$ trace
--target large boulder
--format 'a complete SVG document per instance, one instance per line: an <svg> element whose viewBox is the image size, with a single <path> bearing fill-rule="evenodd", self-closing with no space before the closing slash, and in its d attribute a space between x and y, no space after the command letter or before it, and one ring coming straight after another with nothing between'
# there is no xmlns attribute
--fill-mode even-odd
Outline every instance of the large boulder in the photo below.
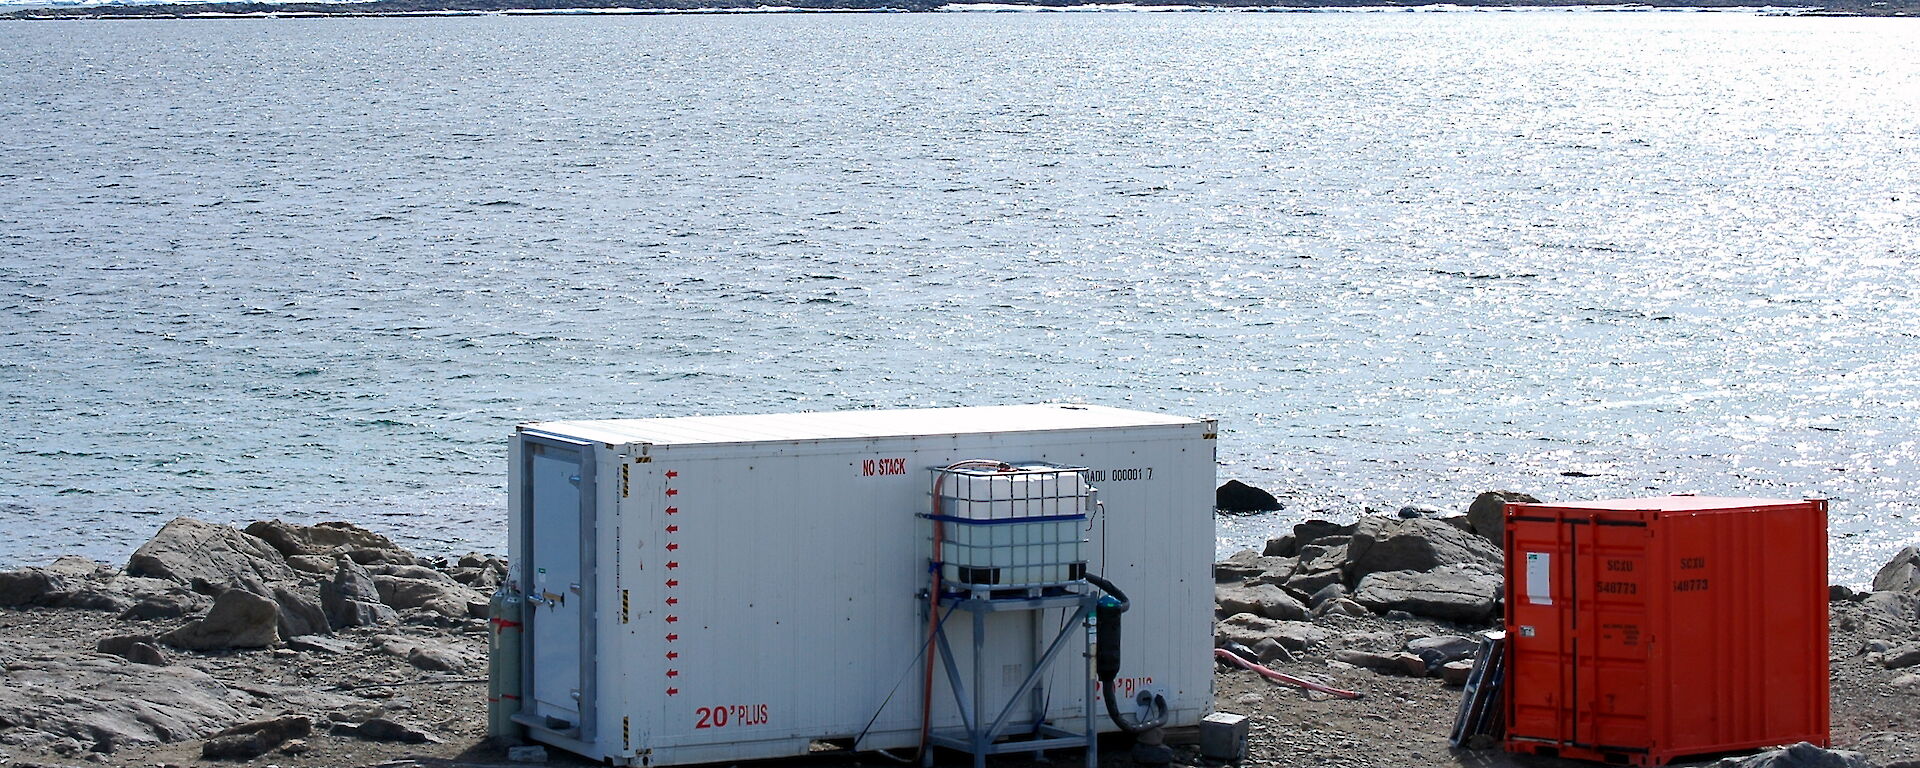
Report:
<svg viewBox="0 0 1920 768"><path fill-rule="evenodd" d="M1900 669L1920 664L1920 642L1910 642L1890 648L1871 657L1884 668L1891 669Z"/></svg>
<svg viewBox="0 0 1920 768"><path fill-rule="evenodd" d="M444 582L379 575L372 577L382 603L403 611L421 609L447 618L464 620L469 617L468 603L476 599L485 599L479 593L451 581Z"/></svg>
<svg viewBox="0 0 1920 768"><path fill-rule="evenodd" d="M1476 651L1478 644L1476 640L1466 637L1454 635L1437 636L1411 639L1406 646L1407 652L1417 655L1425 661L1429 671L1437 673L1443 665L1472 657Z"/></svg>
<svg viewBox="0 0 1920 768"><path fill-rule="evenodd" d="M1343 570L1348 560L1351 535L1331 535L1317 538L1299 547L1299 572L1307 573L1331 570Z"/></svg>
<svg viewBox="0 0 1920 768"><path fill-rule="evenodd" d="M1230 617L1217 623L1215 629L1216 646L1224 646L1230 643L1236 643L1251 647L1268 638L1281 627L1281 622L1264 618L1252 613L1242 613Z"/></svg>
<svg viewBox="0 0 1920 768"><path fill-rule="evenodd" d="M0 572L0 607L17 607L50 605L58 601L68 587L67 578L46 569L26 568L17 571Z"/></svg>
<svg viewBox="0 0 1920 768"><path fill-rule="evenodd" d="M129 575L163 579L188 586L221 585L249 578L265 583L296 581L299 575L287 565L281 553L262 539L229 527L182 517L172 520L131 556L126 569Z"/></svg>
<svg viewBox="0 0 1920 768"><path fill-rule="evenodd" d="M1312 519L1294 525L1290 537L1296 548L1302 548L1330 537L1346 537L1352 535L1358 524L1341 524L1319 519Z"/></svg>
<svg viewBox="0 0 1920 768"><path fill-rule="evenodd" d="M1284 508L1273 495L1261 489L1247 485L1237 480L1230 480L1216 489L1216 509L1229 512L1246 513L1277 510Z"/></svg>
<svg viewBox="0 0 1920 768"><path fill-rule="evenodd" d="M1888 590L1869 593L1858 604L1857 610L1852 606L1839 606L1835 609L1841 612L1843 625L1852 624L1849 628L1859 630L1868 637L1892 639L1901 639L1913 634L1916 622L1920 622L1920 596L1904 592Z"/></svg>
<svg viewBox="0 0 1920 768"><path fill-rule="evenodd" d="M1377 612L1399 610L1416 615L1457 622L1484 623L1493 617L1502 577L1476 567L1451 563L1426 571L1387 571L1371 573L1361 579L1356 588L1352 600Z"/></svg>
<svg viewBox="0 0 1920 768"><path fill-rule="evenodd" d="M1247 613L1232 616L1216 624L1216 645L1223 646L1229 643L1237 643L1250 647L1256 647L1264 640L1274 640L1291 652L1299 653L1324 643L1331 637L1331 633L1307 621L1277 621Z"/></svg>
<svg viewBox="0 0 1920 768"><path fill-rule="evenodd" d="M416 667L430 671L457 672L470 668L479 660L470 645L465 643L440 641L435 639L403 635L383 635L376 639L382 652L404 659Z"/></svg>
<svg viewBox="0 0 1920 768"><path fill-rule="evenodd" d="M1400 519L1381 517L1368 517L1361 520L1346 547L1345 573L1352 584L1373 573L1396 571L1429 571L1444 565L1457 565L1492 573L1500 572L1503 555L1500 549L1484 539L1435 519Z"/></svg>
<svg viewBox="0 0 1920 768"><path fill-rule="evenodd" d="M158 638L161 642L179 648L208 651L236 648L264 648L279 642L280 609L278 604L267 598L236 588L220 593L205 617L193 621Z"/></svg>
<svg viewBox="0 0 1920 768"><path fill-rule="evenodd" d="M418 565L418 558L411 552L397 545L388 538L346 522L329 521L310 526L296 526L277 520L252 523L246 531L268 542L286 556L305 556L343 554L360 564L389 564Z"/></svg>
<svg viewBox="0 0 1920 768"><path fill-rule="evenodd" d="M1282 585L1290 594L1311 596L1317 594L1329 586L1344 583L1344 573L1337 568L1321 570L1296 572L1284 580Z"/></svg>
<svg viewBox="0 0 1920 768"><path fill-rule="evenodd" d="M1904 548L1890 561L1879 570L1872 583L1872 591L1895 591L1913 594L1920 594L1920 548L1909 546Z"/></svg>
<svg viewBox="0 0 1920 768"><path fill-rule="evenodd" d="M1242 613L1251 613L1271 619L1284 620L1297 620L1307 618L1307 607L1279 587L1268 584L1246 586L1216 585L1216 603L1220 611L1227 616Z"/></svg>
<svg viewBox="0 0 1920 768"><path fill-rule="evenodd" d="M185 588L176 586L170 591L141 594L137 600L120 614L120 619L131 620L166 618L179 618L199 611L211 605L210 598Z"/></svg>
<svg viewBox="0 0 1920 768"><path fill-rule="evenodd" d="M1316 618L1327 616L1344 616L1357 617L1370 615L1370 611L1347 597L1341 597L1324 602L1312 609L1311 615Z"/></svg>
<svg viewBox="0 0 1920 768"><path fill-rule="evenodd" d="M393 608L384 604L371 574L347 555L340 554L332 578L320 586L321 605L333 627L378 626L396 623L399 617Z"/></svg>
<svg viewBox="0 0 1920 768"><path fill-rule="evenodd" d="M99 655L77 649L51 649L36 641L0 639L0 655L7 659L5 674L0 674L0 723L6 723L8 744L31 744L109 754L119 749L180 742L199 738L243 716L231 691L206 673L186 667L133 664L115 656Z"/></svg>
<svg viewBox="0 0 1920 768"><path fill-rule="evenodd" d="M377 564L367 566L368 572L377 575L385 575L418 580L437 581L450 584L459 583L451 576L433 568L416 565L406 565Z"/></svg>
<svg viewBox="0 0 1920 768"><path fill-rule="evenodd" d="M311 634L325 634L331 632L331 625L321 605L317 588L308 583L286 582L269 584L250 577L240 577L231 582L209 586L217 595L228 590L238 589L275 602L279 608L279 636L283 638Z"/></svg>
<svg viewBox="0 0 1920 768"><path fill-rule="evenodd" d="M1858 752L1825 749L1807 742L1801 742L1787 747L1738 758L1722 758L1713 768L1874 768L1873 764Z"/></svg>
<svg viewBox="0 0 1920 768"><path fill-rule="evenodd" d="M103 580L111 579L119 570L105 564L81 556L67 555L59 557L44 569L50 572L64 577Z"/></svg>
<svg viewBox="0 0 1920 768"><path fill-rule="evenodd" d="M504 581L507 574L507 562L499 557L469 553L458 560L455 568L450 571L451 577L463 584L481 591L491 591Z"/></svg>
<svg viewBox="0 0 1920 768"><path fill-rule="evenodd" d="M331 623L315 592L309 587L296 588L286 585L277 585L272 587L270 596L280 607L279 635L284 638L304 635L327 634L331 632Z"/></svg>
<svg viewBox="0 0 1920 768"><path fill-rule="evenodd" d="M247 760L260 756L292 739L310 734L313 726L312 718L304 715L287 715L279 717L259 720L231 727L216 733L203 744L202 759Z"/></svg>
<svg viewBox="0 0 1920 768"><path fill-rule="evenodd" d="M1214 567L1215 582L1239 582L1273 573L1283 574L1293 568L1294 562L1291 558L1264 556L1254 550L1248 549L1234 553L1224 560L1217 562Z"/></svg>
<svg viewBox="0 0 1920 768"><path fill-rule="evenodd" d="M364 740L413 744L427 743L436 740L426 730L411 724L383 717L375 717L356 724L343 724L334 726L332 734L353 736Z"/></svg>
<svg viewBox="0 0 1920 768"><path fill-rule="evenodd" d="M1467 514L1468 522L1473 532L1500 546L1504 546L1505 515L1504 507L1507 502L1538 503L1539 499L1527 494L1514 491L1498 490L1480 493L1470 505Z"/></svg>

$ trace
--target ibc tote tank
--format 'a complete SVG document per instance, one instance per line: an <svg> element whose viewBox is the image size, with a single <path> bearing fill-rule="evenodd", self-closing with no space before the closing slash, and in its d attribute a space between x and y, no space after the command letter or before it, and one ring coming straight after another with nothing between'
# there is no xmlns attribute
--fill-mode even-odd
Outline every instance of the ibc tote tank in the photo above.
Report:
<svg viewBox="0 0 1920 768"><path fill-rule="evenodd" d="M1796 743L1830 744L1829 715L1826 501L1672 496L1565 504L1507 504L1506 509L1507 748L1511 751L1647 766L1664 764L1677 757Z"/></svg>
<svg viewBox="0 0 1920 768"><path fill-rule="evenodd" d="M807 754L813 741L859 742L861 750L913 747L920 737L919 650L925 641L929 535L920 514L930 510L933 470L967 458L1082 466L1104 509L1085 523L1087 569L1123 586L1132 599L1118 689L1164 695L1173 725L1196 725L1211 706L1213 500L1216 426L1210 421L1093 406L1027 406L557 422L521 425L510 438L510 579L524 592L521 709L513 717L534 740L619 765L664 766ZM990 617L985 639L995 691L1016 690L1036 657L1035 638L1056 632L1069 617L1012 611ZM1102 730L1114 730L1102 710L1087 714L1080 705L1090 676L1085 662L1053 664L1044 693L1016 706L1015 721L1044 701L1055 725L1072 730L1091 713ZM933 726L952 729L962 722L943 675L935 675ZM970 621L947 624L963 666L971 657Z"/></svg>

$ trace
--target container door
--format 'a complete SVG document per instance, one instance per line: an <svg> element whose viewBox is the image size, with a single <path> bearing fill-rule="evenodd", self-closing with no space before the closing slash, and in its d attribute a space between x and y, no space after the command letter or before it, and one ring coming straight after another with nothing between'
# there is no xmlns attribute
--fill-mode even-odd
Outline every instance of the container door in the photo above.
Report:
<svg viewBox="0 0 1920 768"><path fill-rule="evenodd" d="M1507 676L1508 730L1510 738L1559 743L1571 742L1574 738L1575 700L1573 661L1578 649L1573 621L1575 592L1572 587L1575 538L1583 526L1570 525L1556 515L1510 516L1507 528L1507 627L1510 658Z"/></svg>
<svg viewBox="0 0 1920 768"><path fill-rule="evenodd" d="M527 621L530 640L531 715L545 719L547 729L563 732L576 730L582 722L584 640L591 602L590 540L594 499L588 446L540 438L528 438L525 446L529 545Z"/></svg>
<svg viewBox="0 0 1920 768"><path fill-rule="evenodd" d="M1648 613L1648 601L1655 598L1649 558L1650 530L1646 522L1617 515L1595 519L1577 539L1574 586L1576 638L1576 718L1578 742L1598 750L1627 752L1646 748L1651 742L1649 646L1653 638Z"/></svg>

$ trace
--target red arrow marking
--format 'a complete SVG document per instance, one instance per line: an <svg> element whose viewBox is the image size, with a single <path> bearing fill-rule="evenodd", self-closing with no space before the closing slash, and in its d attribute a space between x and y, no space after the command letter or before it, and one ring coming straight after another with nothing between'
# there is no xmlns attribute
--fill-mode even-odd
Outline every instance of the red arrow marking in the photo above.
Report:
<svg viewBox="0 0 1920 768"><path fill-rule="evenodd" d="M666 599L666 605L671 606L677 605L678 601L677 598L670 597Z"/></svg>
<svg viewBox="0 0 1920 768"><path fill-rule="evenodd" d="M670 525L665 528L667 533L675 533L679 531L679 526L675 525Z"/></svg>
<svg viewBox="0 0 1920 768"><path fill-rule="evenodd" d="M672 660L677 659L680 655L676 652L670 652L672 651L666 653L666 659Z"/></svg>
<svg viewBox="0 0 1920 768"><path fill-rule="evenodd" d="M679 581L670 579L665 582L665 586L670 588L679 586Z"/></svg>
<svg viewBox="0 0 1920 768"><path fill-rule="evenodd" d="M676 634L668 634L665 639L670 642L679 640L679 636Z"/></svg>
<svg viewBox="0 0 1920 768"><path fill-rule="evenodd" d="M677 477L679 473L676 471L670 471L665 472L665 477L669 478L669 479Z"/></svg>
<svg viewBox="0 0 1920 768"><path fill-rule="evenodd" d="M678 494L677 489L673 489L669 488L665 492L668 497L675 496Z"/></svg>
<svg viewBox="0 0 1920 768"><path fill-rule="evenodd" d="M679 619L678 617L673 615L668 615L665 620L669 623L676 623Z"/></svg>
<svg viewBox="0 0 1920 768"><path fill-rule="evenodd" d="M676 561L669 561L666 566L669 569L676 569L679 567L679 563Z"/></svg>
<svg viewBox="0 0 1920 768"><path fill-rule="evenodd" d="M671 687L666 690L666 694L670 696L676 695L680 691L676 688L671 688Z"/></svg>
<svg viewBox="0 0 1920 768"><path fill-rule="evenodd" d="M670 543L666 545L666 551L676 551L680 546L676 543Z"/></svg>
<svg viewBox="0 0 1920 768"><path fill-rule="evenodd" d="M679 674L678 670L671 670L671 669L667 671L666 676L670 678L679 677Z"/></svg>
<svg viewBox="0 0 1920 768"><path fill-rule="evenodd" d="M678 514L679 511L677 507L668 506L665 510L665 514L671 515Z"/></svg>

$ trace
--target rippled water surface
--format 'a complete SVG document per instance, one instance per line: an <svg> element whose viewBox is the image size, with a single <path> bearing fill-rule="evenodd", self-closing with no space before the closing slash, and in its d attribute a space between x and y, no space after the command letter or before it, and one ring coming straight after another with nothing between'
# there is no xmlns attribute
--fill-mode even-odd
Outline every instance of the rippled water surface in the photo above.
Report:
<svg viewBox="0 0 1920 768"><path fill-rule="evenodd" d="M1223 553L1298 519L1421 503L1457 507L1490 486L1564 499L1688 491L1835 499L1835 577L1858 583L1899 545L1920 541L1916 379L1920 373L1920 64L1909 23L1735 14L1525 14L829 15L0 23L0 524L0 566L75 551L116 561L175 513L223 521L350 519L396 532L425 552L503 549L505 436L516 422L549 419L1076 400L1221 418L1221 474L1275 489L1286 512L1220 521Z"/></svg>

